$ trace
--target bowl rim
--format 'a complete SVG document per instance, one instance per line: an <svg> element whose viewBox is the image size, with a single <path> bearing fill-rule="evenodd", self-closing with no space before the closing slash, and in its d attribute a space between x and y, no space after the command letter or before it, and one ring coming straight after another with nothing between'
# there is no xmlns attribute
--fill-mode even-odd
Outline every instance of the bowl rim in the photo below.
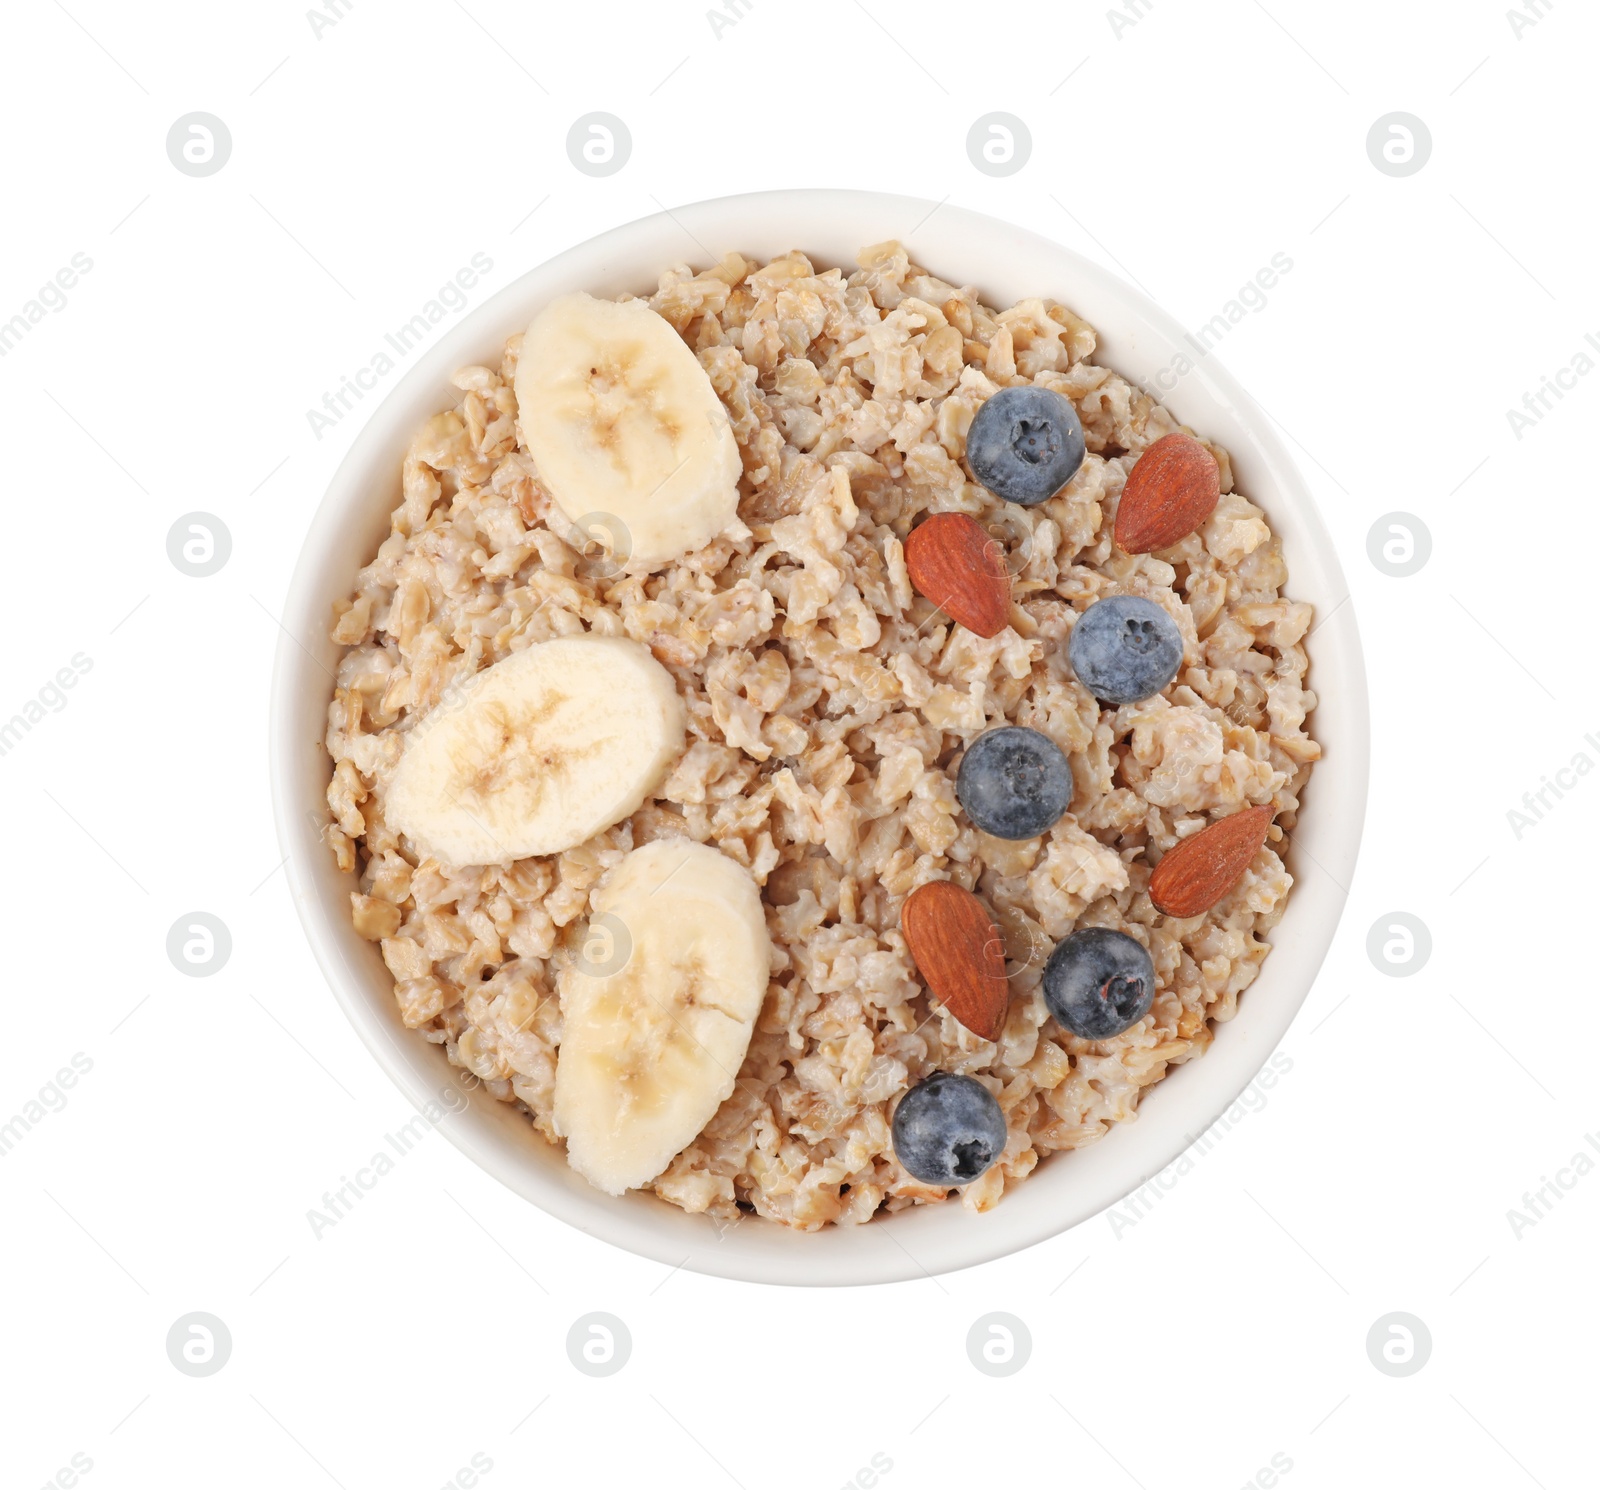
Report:
<svg viewBox="0 0 1600 1490"><path fill-rule="evenodd" d="M1340 688L1313 715L1323 745L1333 723L1338 742L1317 767L1289 848L1297 883L1259 978L1201 1060L1174 1069L1143 1094L1137 1119L1116 1123L1101 1140L1071 1153L1077 1164L1056 1190L1084 1174L1083 1193L1058 1208L1047 1204L1047 1171L1069 1168L1062 1153L981 1218L956 1205L918 1206L862 1225L802 1234L764 1220L746 1228L690 1215L643 1191L615 1200L587 1187L517 1109L480 1091L444 1100L440 1131L475 1163L550 1215L636 1255L703 1274L751 1282L835 1286L924 1278L1008 1256L1088 1221L1160 1175L1224 1115L1261 1071L1309 993L1341 917L1361 840L1370 766L1368 705L1362 649L1349 589L1315 500L1264 409L1206 352L1160 400L1211 405L1210 422L1233 422L1245 436L1223 441L1238 467L1254 471L1250 497L1268 510L1290 560L1291 591L1341 595L1314 628L1312 682L1335 676ZM1096 361L1142 383L1124 363L1199 344L1143 293L1063 245L984 213L888 192L814 188L732 194L654 213L608 229L524 271L431 343L365 416L311 517L289 582L273 665L268 730L273 813L292 901L317 964L362 1043L418 1111L432 1111L460 1076L435 1047L398 1023L390 980L381 1000L373 995L376 948L357 937L334 881L349 886L317 834L319 807L306 796L308 685L338 651L327 639L329 577L343 574L345 589L377 542L355 552L333 546L363 505L378 510L377 489L397 490L396 430L416 427L409 406L443 408L453 369L482 358L470 353L527 321L534 307L572 287L610 294L648 282L706 236L733 233L742 251L783 224L813 224L811 253L825 236L877 243L895 232L865 236L861 224L917 224L898 233L916 262L948 277L950 249L926 252L917 243L965 235L1006 245L991 257L1049 262L1053 283L1024 292L1049 295L1078 310L1084 300L1116 303L1126 319L1110 332L1104 313L1084 314L1099 334ZM1185 1077L1197 1112L1195 1122L1181 1123L1170 1088ZM328 694L324 690L311 748L319 752ZM1161 1112L1153 1142L1145 1140L1151 1110ZM1317 807L1334 788L1343 811ZM1275 971L1276 999L1269 1009L1264 985ZM1284 946L1283 928L1293 917L1297 936ZM1222 1060L1230 1032L1242 1031Z"/></svg>

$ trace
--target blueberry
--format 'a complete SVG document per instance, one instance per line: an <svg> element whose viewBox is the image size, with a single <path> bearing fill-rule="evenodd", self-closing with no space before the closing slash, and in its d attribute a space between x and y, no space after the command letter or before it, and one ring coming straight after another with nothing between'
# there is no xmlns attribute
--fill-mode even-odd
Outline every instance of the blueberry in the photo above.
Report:
<svg viewBox="0 0 1600 1490"><path fill-rule="evenodd" d="M1161 692L1174 679L1181 664L1184 650L1181 633L1170 615L1156 603L1138 596L1120 595L1097 601L1078 619L1068 643L1069 662L1079 681L1101 702L1115 706L1137 702Z"/></svg>
<svg viewBox="0 0 1600 1490"><path fill-rule="evenodd" d="M1012 726L984 732L966 751L957 774L955 792L968 817L981 831L1001 839L1024 840L1044 834L1066 811L1074 792L1071 767L1058 745L1037 730Z"/></svg>
<svg viewBox="0 0 1600 1490"><path fill-rule="evenodd" d="M997 1160L1006 1145L1007 1125L996 1098L973 1077L938 1071L911 1088L896 1107L892 1122L893 1146L899 1162L915 1179L930 1185L961 1186L978 1178Z"/></svg>
<svg viewBox="0 0 1600 1490"><path fill-rule="evenodd" d="M1070 481L1084 462L1086 447L1081 421L1071 402L1060 394L1044 387L1014 386L1001 389L980 407L967 434L967 456L974 478L997 497L1029 508L1044 502Z"/></svg>
<svg viewBox="0 0 1600 1490"><path fill-rule="evenodd" d="M1148 1014L1155 992L1155 973L1150 954L1136 939L1122 932L1104 928L1091 928L1074 932L1055 948L1044 968L1042 984L1046 1006L1058 1022L1071 1033L1085 1040L1106 1040L1122 1033Z"/></svg>

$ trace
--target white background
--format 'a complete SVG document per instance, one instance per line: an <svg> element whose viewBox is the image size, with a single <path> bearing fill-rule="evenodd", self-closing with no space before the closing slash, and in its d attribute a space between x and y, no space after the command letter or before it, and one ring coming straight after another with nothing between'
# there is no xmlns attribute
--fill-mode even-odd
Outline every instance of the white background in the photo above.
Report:
<svg viewBox="0 0 1600 1490"><path fill-rule="evenodd" d="M1516 837L1506 815L1600 731L1593 695L1594 377L1517 439L1505 414L1600 331L1593 267L1593 75L1600 16L1563 0L1518 33L1500 0L1394 6L1373 0L1135 0L1120 33L1101 3L997 4L758 0L717 34L701 1L534 11L506 0L360 0L318 34L298 4L75 1L6 8L0 321L80 251L94 269L0 361L7 518L0 718L20 709L78 652L93 666L0 763L10 885L0 1123L81 1051L94 1069L5 1154L0 1480L30 1490L84 1454L89 1486L315 1485L435 1490L483 1454L487 1486L582 1482L832 1489L886 1455L885 1483L1241 1487L1282 1454L1289 1486L1590 1484L1597 1176L1517 1236L1506 1214L1600 1129L1591 1076L1594 776ZM308 517L369 402L318 441L305 414L479 250L494 260L472 303L551 254L615 223L708 195L799 184L887 188L992 212L1103 260L1197 328L1279 251L1295 266L1218 353L1288 432L1335 535L1369 651L1375 771L1363 857L1333 954L1282 1050L1294 1067L1139 1223L1116 1234L1105 1216L1017 1257L929 1282L809 1294L731 1284L638 1261L544 1218L432 1134L337 1227L314 1238L305 1215L411 1114L335 1010L288 906L266 794L264 711L277 608ZM1395 509L1420 516L1434 537L1432 560L1413 578L1383 576L1366 557L1368 528ZM634 139L625 169L591 180L567 161L567 127L592 109L622 116ZM1035 142L1025 169L995 180L969 164L966 130L995 108L1023 117ZM634 1352L621 1373L594 1381L568 1363L566 1330L593 1309L625 1320ZM216 977L181 977L164 952L169 925L195 909L223 919L234 950ZM226 568L195 580L168 562L167 528L194 509L219 514L234 537ZM968 1363L966 1331L993 1309L1025 1320L1034 1345L1024 1370L996 1381ZM167 129L194 109L225 119L234 145L224 170L195 180L168 163ZM195 1309L225 1320L234 1348L221 1373L193 1380L167 1361L167 1329ZM1395 180L1368 160L1367 129L1392 109L1426 120L1434 155L1421 173ZM1398 909L1427 923L1434 952L1414 977L1382 977L1365 952L1369 926ZM1368 1361L1368 1328L1395 1309L1425 1320L1434 1343L1421 1372L1394 1380Z"/></svg>

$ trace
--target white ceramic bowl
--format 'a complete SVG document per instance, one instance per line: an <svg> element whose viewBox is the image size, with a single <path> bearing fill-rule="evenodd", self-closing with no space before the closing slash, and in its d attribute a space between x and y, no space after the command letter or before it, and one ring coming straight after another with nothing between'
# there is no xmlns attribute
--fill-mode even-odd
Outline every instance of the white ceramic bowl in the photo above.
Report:
<svg viewBox="0 0 1600 1490"><path fill-rule="evenodd" d="M1314 602L1321 622L1310 645L1318 706L1313 725L1326 753L1310 784L1289 860L1297 882L1263 971L1204 1057L1178 1069L1146 1095L1138 1117L1082 1151L1050 1157L991 1213L973 1217L957 1203L914 1208L863 1226L803 1234L753 1217L724 1231L642 1192L614 1200L587 1186L518 1111L480 1091L441 1128L464 1153L527 1200L595 1237L666 1264L737 1279L786 1284L860 1284L915 1278L994 1259L1060 1233L1111 1205L1171 1162L1229 1106L1277 1046L1311 987L1338 922L1358 851L1368 776L1367 698L1359 637L1340 566L1312 498L1265 414L1213 360L1204 357L1165 399L1181 419L1230 450L1239 488L1266 510L1285 547L1292 595ZM1194 348L1176 322L1104 270L1051 241L974 212L881 193L806 189L732 196L676 209L611 230L525 273L425 350L371 416L339 468L314 518L291 582L273 680L270 765L276 820L295 908L337 1000L376 1059L419 1108L451 1080L442 1050L402 1026L379 950L353 932L349 917L351 878L338 872L316 833L331 765L320 744L337 648L327 639L332 607L388 530L388 515L398 500L401 457L415 426L458 396L446 379L459 365L498 362L503 342L552 297L581 288L599 295L651 292L663 266L733 249L764 258L799 247L822 265L852 267L859 246L900 236L916 261L953 283L975 283L992 306L1039 294L1059 298L1098 328L1099 360L1150 387Z"/></svg>

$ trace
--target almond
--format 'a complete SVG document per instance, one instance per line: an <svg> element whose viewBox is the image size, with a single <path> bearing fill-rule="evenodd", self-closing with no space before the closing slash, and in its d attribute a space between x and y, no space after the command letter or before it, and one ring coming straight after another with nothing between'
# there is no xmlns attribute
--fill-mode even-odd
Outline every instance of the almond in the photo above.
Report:
<svg viewBox="0 0 1600 1490"><path fill-rule="evenodd" d="M1178 844L1157 864L1149 883L1149 897L1158 910L1176 918L1190 918L1206 912L1235 886L1265 841L1276 809L1269 804L1243 810L1218 820Z"/></svg>
<svg viewBox="0 0 1600 1490"><path fill-rule="evenodd" d="M1166 549L1197 529L1213 512L1220 496L1220 474L1216 460L1201 442L1185 433L1173 433L1155 442L1140 457L1127 477L1115 517L1114 534L1116 545L1127 553L1144 553Z"/></svg>
<svg viewBox="0 0 1600 1490"><path fill-rule="evenodd" d="M985 1040L997 1040L1004 1025L1009 999L1003 940L985 905L974 894L949 881L934 881L917 888L903 904L900 924L916 968L931 991L960 1023Z"/></svg>
<svg viewBox="0 0 1600 1490"><path fill-rule="evenodd" d="M1000 543L973 518L963 513L940 513L929 517L911 532L904 546L908 574L917 591L973 633L986 639L995 636L1008 624L1010 611L1010 581Z"/></svg>

